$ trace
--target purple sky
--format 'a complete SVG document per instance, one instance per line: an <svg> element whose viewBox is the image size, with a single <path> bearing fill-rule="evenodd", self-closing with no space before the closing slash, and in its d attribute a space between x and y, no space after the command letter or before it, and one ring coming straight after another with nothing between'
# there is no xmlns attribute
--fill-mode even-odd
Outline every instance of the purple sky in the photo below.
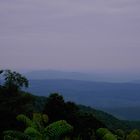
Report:
<svg viewBox="0 0 140 140"><path fill-rule="evenodd" d="M51 69L75 71L81 71L120 72L122 73L126 71L132 73L140 72L140 0L0 0L0 67L14 69Z"/></svg>

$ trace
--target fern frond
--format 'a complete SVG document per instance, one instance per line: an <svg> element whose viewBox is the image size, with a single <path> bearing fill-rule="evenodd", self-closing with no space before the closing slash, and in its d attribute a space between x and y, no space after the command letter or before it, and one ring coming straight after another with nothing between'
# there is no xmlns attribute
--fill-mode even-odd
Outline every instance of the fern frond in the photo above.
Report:
<svg viewBox="0 0 140 140"><path fill-rule="evenodd" d="M73 127L64 120L60 120L60 121L55 122L51 124L45 128L45 133L47 136L54 137L58 137L67 133L71 132L73 129Z"/></svg>
<svg viewBox="0 0 140 140"><path fill-rule="evenodd" d="M10 136L6 135L4 136L4 140L14 140L16 139Z"/></svg>
<svg viewBox="0 0 140 140"><path fill-rule="evenodd" d="M16 117L18 121L23 121L21 122L25 123L25 125L29 127L30 125L31 127L33 123L32 122L28 117L22 114L21 114Z"/></svg>
<svg viewBox="0 0 140 140"><path fill-rule="evenodd" d="M44 123L48 123L48 119L49 121L48 115L44 114L43 113L42 118Z"/></svg>
<svg viewBox="0 0 140 140"><path fill-rule="evenodd" d="M4 136L6 140L33 140L31 137L19 131L14 131L10 130L8 131L4 131Z"/></svg>
<svg viewBox="0 0 140 140"><path fill-rule="evenodd" d="M117 140L117 136L114 135L110 133L108 133L104 135L103 140ZM132 138L132 140L136 140L134 139ZM139 138L139 137L138 136L138 138Z"/></svg>
<svg viewBox="0 0 140 140"><path fill-rule="evenodd" d="M37 137L38 139L42 137L41 133L35 129L31 127L29 127L25 129L24 133L32 137Z"/></svg>
<svg viewBox="0 0 140 140"><path fill-rule="evenodd" d="M42 117L40 113L33 113L33 121L36 122L41 122L42 121Z"/></svg>

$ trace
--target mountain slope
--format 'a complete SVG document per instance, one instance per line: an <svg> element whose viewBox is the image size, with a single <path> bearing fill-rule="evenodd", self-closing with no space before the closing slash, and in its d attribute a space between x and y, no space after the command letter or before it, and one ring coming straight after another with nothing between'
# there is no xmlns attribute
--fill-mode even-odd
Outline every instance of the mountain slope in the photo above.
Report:
<svg viewBox="0 0 140 140"><path fill-rule="evenodd" d="M97 82L74 80L51 79L50 79L46 80L30 80L30 86L28 90L30 92L36 94L34 95L46 96L50 94L51 93L57 92L63 95L66 100L74 101L75 102L79 104L87 105L93 107L106 111L120 118L121 119L135 120L139 120L140 118L140 111L139 113L140 105L140 101L139 103L140 97L140 84L126 83L113 83Z"/></svg>
<svg viewBox="0 0 140 140"><path fill-rule="evenodd" d="M92 108L88 106L88 107L83 105L79 105L80 110L84 112L90 113L92 114L106 125L108 128L113 130L120 129L120 128L124 130L131 130L136 129L134 128L140 129L140 121L128 121L120 120L112 115L103 111Z"/></svg>
<svg viewBox="0 0 140 140"><path fill-rule="evenodd" d="M100 121L108 127L109 129L114 130L118 129L122 129L126 131L132 130L136 128L139 129L140 129L140 121L126 121L120 120L112 115L103 111L87 106L81 105L77 105L79 109L80 112L84 113L91 114ZM42 111L45 105L46 101L47 98L42 96L43 97L39 96L35 96L36 100L35 107L36 105L36 111L40 111L38 112Z"/></svg>

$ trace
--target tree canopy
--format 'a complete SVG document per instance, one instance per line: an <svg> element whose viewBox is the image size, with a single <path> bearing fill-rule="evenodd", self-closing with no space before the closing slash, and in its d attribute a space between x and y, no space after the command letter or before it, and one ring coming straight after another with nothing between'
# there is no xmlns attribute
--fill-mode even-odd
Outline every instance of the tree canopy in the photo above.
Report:
<svg viewBox="0 0 140 140"><path fill-rule="evenodd" d="M14 71L9 70L5 70L3 71L4 75L3 73L4 81L4 85L3 86L10 91L17 91L21 89L23 87L28 87L28 80L26 79L27 78L18 73Z"/></svg>

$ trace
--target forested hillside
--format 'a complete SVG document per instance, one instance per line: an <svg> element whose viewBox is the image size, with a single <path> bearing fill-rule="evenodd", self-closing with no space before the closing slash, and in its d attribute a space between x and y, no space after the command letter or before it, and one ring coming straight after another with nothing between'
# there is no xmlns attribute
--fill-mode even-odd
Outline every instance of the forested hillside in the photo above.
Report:
<svg viewBox="0 0 140 140"><path fill-rule="evenodd" d="M65 100L69 101L73 101L77 103L77 104L81 104L95 108L97 108L106 112L110 113L115 116L121 119L128 120L139 120L140 116L140 111L139 113L140 107L140 101L139 103L140 95L140 84L130 83L116 83L96 82L86 81L74 80L54 79L47 79L45 80L30 80L30 85L27 91L39 96L47 96L51 93L57 92L62 94Z"/></svg>
<svg viewBox="0 0 140 140"><path fill-rule="evenodd" d="M0 115L0 139L9 140L80 140L118 140L116 139L125 140L135 140L136 136L139 140L140 136L140 130L132 130L140 127L139 122L130 122L122 121L104 112L88 107L82 105L78 105L73 102L64 100L63 96L57 93L53 93L46 97L35 96L29 93L22 91L22 87L28 87L28 80L23 76L17 72L13 72L9 70L4 71L0 71L4 81L0 86Z"/></svg>

